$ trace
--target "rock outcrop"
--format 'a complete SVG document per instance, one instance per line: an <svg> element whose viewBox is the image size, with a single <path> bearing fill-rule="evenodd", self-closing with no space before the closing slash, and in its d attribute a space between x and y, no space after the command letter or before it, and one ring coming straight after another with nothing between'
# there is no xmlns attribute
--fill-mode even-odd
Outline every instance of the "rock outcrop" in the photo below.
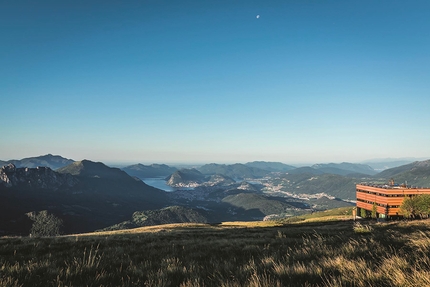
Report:
<svg viewBox="0 0 430 287"><path fill-rule="evenodd" d="M14 187L28 189L40 189L57 190L60 188L69 188L73 187L79 183L77 179L68 174L61 174L54 171L48 167L24 168L18 168L13 164L9 164L0 168L0 186L8 188Z"/></svg>

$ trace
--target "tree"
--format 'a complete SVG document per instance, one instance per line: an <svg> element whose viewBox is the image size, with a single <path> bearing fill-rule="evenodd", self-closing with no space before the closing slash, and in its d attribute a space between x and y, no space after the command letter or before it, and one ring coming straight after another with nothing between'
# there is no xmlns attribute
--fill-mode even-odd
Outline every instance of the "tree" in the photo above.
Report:
<svg viewBox="0 0 430 287"><path fill-rule="evenodd" d="M62 225L62 220L44 210L38 213L33 212L27 214L34 222L30 232L30 236L56 236L60 235L60 229Z"/></svg>
<svg viewBox="0 0 430 287"><path fill-rule="evenodd" d="M372 207L371 216L374 220L375 219L377 218L377 207L376 203L373 203Z"/></svg>
<svg viewBox="0 0 430 287"><path fill-rule="evenodd" d="M363 208L361 208L360 211L360 215L362 218L366 218L367 217L367 213L365 209Z"/></svg>
<svg viewBox="0 0 430 287"><path fill-rule="evenodd" d="M415 197L406 197L403 201L399 209L401 214L405 217L409 218L417 216L416 215L416 207L417 199L416 201Z"/></svg>
<svg viewBox="0 0 430 287"><path fill-rule="evenodd" d="M400 211L403 216L410 218L426 218L429 216L430 212L430 195L428 194L423 194L411 197L406 197L403 201L401 206L400 207Z"/></svg>
<svg viewBox="0 0 430 287"><path fill-rule="evenodd" d="M421 194L423 195L419 195L416 197L417 203L417 214L418 214L420 218L426 218L429 216L430 212L430 195L428 194Z"/></svg>

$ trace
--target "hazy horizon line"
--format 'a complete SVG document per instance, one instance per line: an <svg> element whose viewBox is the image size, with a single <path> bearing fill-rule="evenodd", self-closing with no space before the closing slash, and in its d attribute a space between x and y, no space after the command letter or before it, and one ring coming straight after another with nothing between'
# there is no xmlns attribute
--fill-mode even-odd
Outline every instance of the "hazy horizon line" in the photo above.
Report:
<svg viewBox="0 0 430 287"><path fill-rule="evenodd" d="M19 159L15 158L7 159L0 159L2 161L22 160L25 159L45 156L49 155L62 157L70 160L77 161L87 160L97 162L101 162L107 165L121 167L138 164L148 165L155 164L163 164L175 166L199 166L207 164L224 164L228 165L235 164L243 164L251 162L276 162L297 167L310 166L316 164L326 164L333 163L337 164L342 163L350 163L361 164L378 163L398 161L420 161L430 159L430 157L387 157L364 159L366 160L350 161L343 160L337 161L291 161L291 162L279 160L262 160L228 161L222 160L218 161L208 160L197 161L189 160L191 161L173 160L154 160L150 161L146 160L114 160L85 158L77 160L72 157L68 157L58 154L53 154L50 153L46 154L36 156L24 157Z"/></svg>

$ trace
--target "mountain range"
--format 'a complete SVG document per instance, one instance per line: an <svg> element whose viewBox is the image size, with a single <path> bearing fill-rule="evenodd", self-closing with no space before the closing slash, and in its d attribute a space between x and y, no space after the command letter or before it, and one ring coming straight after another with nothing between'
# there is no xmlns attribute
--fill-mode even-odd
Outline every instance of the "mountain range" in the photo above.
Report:
<svg viewBox="0 0 430 287"><path fill-rule="evenodd" d="M368 160L361 163L365 164L370 166L376 171L380 172L384 170L393 168L411 163L418 161L423 161L427 159L425 158L385 158L376 159Z"/></svg>
<svg viewBox="0 0 430 287"><path fill-rule="evenodd" d="M31 223L25 214L32 211L47 210L63 219L66 233L93 231L119 222L132 215L134 211L160 208L165 207L168 200L165 192L152 187L116 168L111 168L101 163L92 162L87 160L72 163L72 164L55 171L47 167L29 168L16 168L12 163L0 170L0 224L0 229L3 233L22 234L28 229Z"/></svg>
<svg viewBox="0 0 430 287"><path fill-rule="evenodd" d="M383 171L376 175L375 177L383 178L387 178L397 176L403 173L422 168L426 169L428 168L430 164L430 160L426 160L428 161L418 161L392 168Z"/></svg>
<svg viewBox="0 0 430 287"><path fill-rule="evenodd" d="M34 168L40 166L44 167L48 167L53 170L66 166L74 162L73 160L62 157L58 155L47 154L42 156L25 158L20 160L16 160L0 161L0 166L3 166L12 163L15 167L19 168L23 167Z"/></svg>
<svg viewBox="0 0 430 287"><path fill-rule="evenodd" d="M121 169L109 167L102 163L88 160L76 161L48 154L44 156L11 161L2 161L5 165L0 168L0 234L28 234L32 223L26 214L30 212L46 210L64 220L64 233L70 233L92 231L113 226L120 227L149 225L153 222L170 222L198 220L217 222L224 220L251 220L274 214L297 214L315 209L328 208L332 206L345 206L347 200L355 200L355 184L363 181L372 182L388 182L392 177L397 184L406 182L410 185L430 187L430 160L414 162L375 174L371 167L361 164L342 163L338 164L320 164L298 168L274 162L255 162L243 164L209 164L193 169L178 169L164 165L145 166L140 164ZM187 183L196 185L196 189L168 193L147 185L137 177L156 176L163 176L167 173L171 173L165 179L174 186L182 186Z"/></svg>
<svg viewBox="0 0 430 287"><path fill-rule="evenodd" d="M297 167L279 162L254 161L243 164L238 163L229 165L221 164L207 164L196 168L205 175L222 174L237 179L262 177L272 172L305 173L321 174L324 173L335 174L347 176L352 175L356 176L372 175L376 175L378 172L371 167L378 163L371 161L367 164L351 163L328 163L316 164L306 167ZM25 167L34 168L39 166L48 167L54 170L70 165L74 160L65 158L58 155L47 154L47 155L26 158L18 160L0 160L0 166L6 165L10 163L14 164L16 168ZM163 164L152 164L150 165L136 164L121 168L130 175L140 178L167 177L179 169ZM390 160L388 159L380 163L395 168L403 165L403 163L412 164L411 161L403 160ZM381 177L387 175L383 173ZM385 170L391 170L391 168Z"/></svg>
<svg viewBox="0 0 430 287"><path fill-rule="evenodd" d="M389 169L381 172L373 177L380 180L384 179L387 181L392 178L396 183L401 184L406 183L409 185L420 187L430 187L430 160L424 161L418 161L405 165Z"/></svg>

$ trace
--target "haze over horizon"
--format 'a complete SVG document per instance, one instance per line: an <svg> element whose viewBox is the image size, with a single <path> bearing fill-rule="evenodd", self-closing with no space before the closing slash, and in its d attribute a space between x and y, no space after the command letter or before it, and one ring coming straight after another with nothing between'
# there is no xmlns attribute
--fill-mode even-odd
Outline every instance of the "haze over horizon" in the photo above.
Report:
<svg viewBox="0 0 430 287"><path fill-rule="evenodd" d="M0 98L2 105L0 160L18 159L46 154L56 154L76 160L87 159L106 162L152 163L229 163L262 160L288 163L357 162L378 158L429 158L430 88L430 22L428 1L215 1L60 1L9 1L1 4L0 21L3 32L0 41Z"/></svg>

